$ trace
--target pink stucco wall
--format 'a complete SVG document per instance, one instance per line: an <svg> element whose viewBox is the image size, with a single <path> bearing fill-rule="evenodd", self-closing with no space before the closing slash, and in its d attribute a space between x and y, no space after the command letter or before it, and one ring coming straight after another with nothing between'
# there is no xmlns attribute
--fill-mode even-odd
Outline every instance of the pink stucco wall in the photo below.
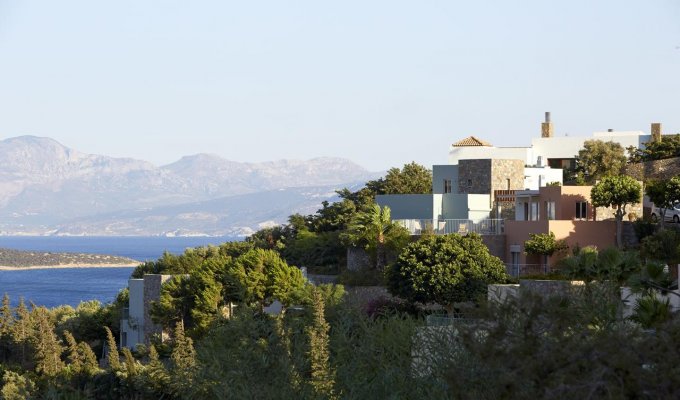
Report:
<svg viewBox="0 0 680 400"><path fill-rule="evenodd" d="M506 260L511 260L510 247L517 244L520 249L520 264L537 263L534 258L527 261L527 257L524 253L524 242L529 239L529 233L537 234L553 232L557 240L564 240L572 248L577 245L582 247L589 246L595 246L600 249L616 246L616 226L615 221L582 221L560 220L547 221L505 221L506 243ZM549 260L551 265L564 255L554 255Z"/></svg>

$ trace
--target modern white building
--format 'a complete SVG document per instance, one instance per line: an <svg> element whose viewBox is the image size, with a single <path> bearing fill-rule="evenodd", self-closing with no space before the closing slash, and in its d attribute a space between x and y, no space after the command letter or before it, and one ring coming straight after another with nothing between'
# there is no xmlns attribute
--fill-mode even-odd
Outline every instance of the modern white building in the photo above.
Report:
<svg viewBox="0 0 680 400"><path fill-rule="evenodd" d="M433 165L432 194L392 195L376 196L376 202L382 206L390 206L393 220L400 220L413 232L418 232L426 223L437 232L449 233L455 227L466 221L473 225L486 221L492 216L502 218L506 213L507 208L514 210L514 192L525 190L537 191L542 187L563 183L563 169L573 167L575 158L587 140L613 141L624 147L644 148L645 143L661 137L661 123L652 123L651 135L640 131L618 131L596 132L590 137L554 136L550 113L546 111L545 120L541 125L541 136L531 140L531 145L524 147L497 147L477 137L471 136L452 144L449 150L448 165Z"/></svg>
<svg viewBox="0 0 680 400"><path fill-rule="evenodd" d="M548 166L554 168L563 168L570 167L572 162L587 140L595 140L610 141L621 144L625 148L632 146L638 148L644 148L645 143L649 142L653 139L653 135L661 135L661 124L653 123L651 127L651 135L641 131L615 131L611 129L605 132L594 132L592 136L555 136L549 112L546 112L545 121L541 125L541 137L533 138L530 146L520 147L495 147L490 143L472 136L452 144L450 148L448 160L450 165L456 165L462 160L486 158L509 159L519 159L524 161L526 166L541 167Z"/></svg>

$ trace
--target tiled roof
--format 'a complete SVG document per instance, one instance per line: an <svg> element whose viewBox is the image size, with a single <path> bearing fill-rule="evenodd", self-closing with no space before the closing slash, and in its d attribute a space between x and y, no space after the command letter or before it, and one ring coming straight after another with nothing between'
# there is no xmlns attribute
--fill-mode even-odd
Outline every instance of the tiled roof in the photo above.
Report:
<svg viewBox="0 0 680 400"><path fill-rule="evenodd" d="M457 147L476 146L487 146L492 147L492 144L483 140L477 138L473 136L469 136L471 137L466 138L455 143L451 146Z"/></svg>

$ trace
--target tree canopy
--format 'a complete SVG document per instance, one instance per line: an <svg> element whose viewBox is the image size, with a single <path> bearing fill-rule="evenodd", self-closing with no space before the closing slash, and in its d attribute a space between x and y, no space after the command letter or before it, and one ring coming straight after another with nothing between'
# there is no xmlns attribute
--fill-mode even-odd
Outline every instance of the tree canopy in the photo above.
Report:
<svg viewBox="0 0 680 400"><path fill-rule="evenodd" d="M676 157L680 157L680 134L673 135L663 135L660 141L656 142L651 142L645 143L645 148L639 149L633 147L629 148L630 153L631 153L629 161L634 163L664 159Z"/></svg>
<svg viewBox="0 0 680 400"><path fill-rule="evenodd" d="M504 263L498 258L491 255L479 235L471 234L464 236L453 234L451 235L437 235L425 236L418 241L407 246L402 252L395 263L387 269L388 289L392 294L412 302L420 302L425 303L434 302L444 305L451 311L454 302L476 301L478 296L486 294L486 284L504 282L507 278Z"/></svg>
<svg viewBox="0 0 680 400"><path fill-rule="evenodd" d="M425 167L414 162L404 165L401 169L396 167L389 169L385 177L377 180L368 181L365 186L375 194L425 194L432 193L432 172Z"/></svg>
<svg viewBox="0 0 680 400"><path fill-rule="evenodd" d="M583 149L581 149L576 157L576 173L587 183L592 183L606 176L616 175L620 174L626 164L627 160L625 150L619 143L611 141L606 142L601 140L586 140Z"/></svg>
<svg viewBox="0 0 680 400"><path fill-rule="evenodd" d="M553 232L538 234L530 233L529 238L524 244L525 252L528 254L551 256L557 251L562 250L567 248L566 243L559 241L557 241Z"/></svg>
<svg viewBox="0 0 680 400"><path fill-rule="evenodd" d="M615 216L617 224L617 246L622 248L622 240L621 236L623 216L626 214L626 206L640 202L641 192L641 184L633 178L625 175L618 176L609 176L605 177L591 188L591 201L595 207L611 207L615 209Z"/></svg>
<svg viewBox="0 0 680 400"><path fill-rule="evenodd" d="M647 182L645 190L646 193L655 206L661 208L661 226L663 227L666 211L668 209L672 209L675 203L680 202L680 177L675 176L669 179L653 180Z"/></svg>

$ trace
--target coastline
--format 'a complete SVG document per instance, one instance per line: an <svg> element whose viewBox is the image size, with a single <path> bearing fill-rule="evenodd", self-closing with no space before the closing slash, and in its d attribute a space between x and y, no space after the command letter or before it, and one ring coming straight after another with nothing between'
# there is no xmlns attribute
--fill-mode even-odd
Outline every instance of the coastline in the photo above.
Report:
<svg viewBox="0 0 680 400"><path fill-rule="evenodd" d="M0 266L0 271L11 271L28 270L51 269L81 268L127 268L136 267L143 263L140 262L131 263L123 264L119 263L111 264L99 264L95 265L84 263L65 264L51 265L36 265L23 267L11 266Z"/></svg>

